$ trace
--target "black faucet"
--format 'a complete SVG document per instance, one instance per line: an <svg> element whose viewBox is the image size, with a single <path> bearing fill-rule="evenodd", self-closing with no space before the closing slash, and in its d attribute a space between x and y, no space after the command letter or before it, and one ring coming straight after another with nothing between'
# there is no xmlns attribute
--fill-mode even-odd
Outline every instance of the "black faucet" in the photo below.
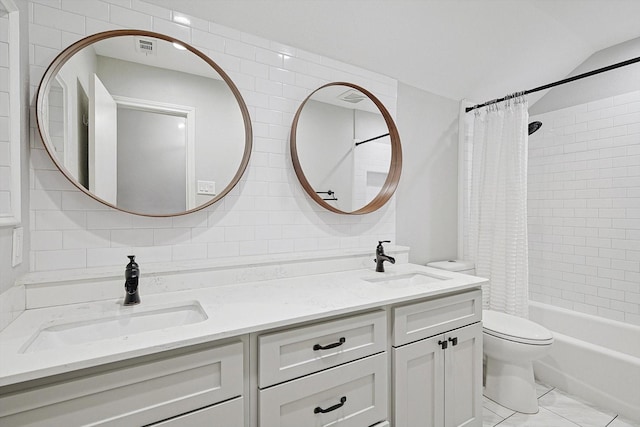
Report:
<svg viewBox="0 0 640 427"><path fill-rule="evenodd" d="M383 243L390 243L390 241L379 241L378 245L376 249L376 259L374 260L376 263L376 272L385 272L383 263L386 261L390 262L395 265L395 258L389 256L384 253Z"/></svg>
<svg viewBox="0 0 640 427"><path fill-rule="evenodd" d="M140 303L140 298L138 290L138 282L140 273L138 265L135 261L135 255L129 255L128 257L130 261L125 270L125 287L126 293L123 305L135 305Z"/></svg>

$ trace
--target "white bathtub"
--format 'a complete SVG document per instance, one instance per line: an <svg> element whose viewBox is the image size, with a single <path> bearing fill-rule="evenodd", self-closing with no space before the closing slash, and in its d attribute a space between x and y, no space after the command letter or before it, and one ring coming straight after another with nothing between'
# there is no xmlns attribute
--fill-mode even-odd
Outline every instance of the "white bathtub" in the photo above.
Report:
<svg viewBox="0 0 640 427"><path fill-rule="evenodd" d="M535 376L542 382L616 412L622 416L640 421L640 327L624 323L531 301L529 311L529 318L551 330L554 336L554 342L548 355L534 363Z"/></svg>

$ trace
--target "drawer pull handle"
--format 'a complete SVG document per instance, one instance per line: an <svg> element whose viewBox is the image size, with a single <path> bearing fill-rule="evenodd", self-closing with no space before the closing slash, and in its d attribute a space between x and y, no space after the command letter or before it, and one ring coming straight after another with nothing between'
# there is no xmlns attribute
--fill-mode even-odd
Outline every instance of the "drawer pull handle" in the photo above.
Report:
<svg viewBox="0 0 640 427"><path fill-rule="evenodd" d="M452 343L452 346L456 346L458 342L458 338L457 337L453 338L449 337L451 338L448 338L448 341Z"/></svg>
<svg viewBox="0 0 640 427"><path fill-rule="evenodd" d="M448 345L448 342L446 341L439 340L437 344L441 346L441 349L447 349Z"/></svg>
<svg viewBox="0 0 640 427"><path fill-rule="evenodd" d="M346 338L342 337L341 337L338 342L333 343L326 346L321 346L320 344L316 344L312 347L314 351L322 350L326 350L341 346L343 344L346 342Z"/></svg>
<svg viewBox="0 0 640 427"><path fill-rule="evenodd" d="M345 395L340 399L340 403L338 403L326 409L323 409L319 406L314 409L314 414L331 412L337 409L338 409L344 405L347 399Z"/></svg>

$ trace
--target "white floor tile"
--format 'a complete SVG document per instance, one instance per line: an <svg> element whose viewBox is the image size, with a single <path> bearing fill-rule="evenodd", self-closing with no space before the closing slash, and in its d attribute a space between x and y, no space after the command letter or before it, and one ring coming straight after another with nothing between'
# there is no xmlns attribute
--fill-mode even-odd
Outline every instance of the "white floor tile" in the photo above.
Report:
<svg viewBox="0 0 640 427"><path fill-rule="evenodd" d="M615 418L616 414L599 408L597 409L591 405L581 401L574 397L567 395L556 389L554 389L540 398L539 403L540 406L571 421L584 427L601 427L606 426Z"/></svg>
<svg viewBox="0 0 640 427"><path fill-rule="evenodd" d="M483 407L483 427L493 427L495 426L503 420L503 418L496 414L485 407Z"/></svg>
<svg viewBox="0 0 640 427"><path fill-rule="evenodd" d="M536 414L530 414L516 413L499 424L499 427L575 427L578 425L558 415L543 408L539 408L539 412Z"/></svg>
<svg viewBox="0 0 640 427"><path fill-rule="evenodd" d="M537 382L535 383L536 391L536 396L539 398L553 389L555 387L549 386L548 385L541 383Z"/></svg>
<svg viewBox="0 0 640 427"><path fill-rule="evenodd" d="M574 427L578 426L585 427L640 427L640 423L617 417L615 413L569 395L553 387L540 383L536 383L536 392L539 401L540 409L537 414L526 414L518 413L502 406L483 395L483 427Z"/></svg>
<svg viewBox="0 0 640 427"><path fill-rule="evenodd" d="M509 409L504 407L493 401L483 396L483 407L489 410L503 418L507 418L515 413L515 411Z"/></svg>

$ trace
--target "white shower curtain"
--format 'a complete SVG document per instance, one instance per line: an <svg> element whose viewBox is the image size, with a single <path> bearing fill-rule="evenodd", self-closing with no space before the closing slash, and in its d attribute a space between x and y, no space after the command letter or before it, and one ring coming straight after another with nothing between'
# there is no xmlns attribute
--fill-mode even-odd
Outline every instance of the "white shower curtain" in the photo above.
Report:
<svg viewBox="0 0 640 427"><path fill-rule="evenodd" d="M516 97L506 101L466 114L466 167L466 198L465 233L467 241L465 245L465 257L475 262L477 275L489 279L490 283L484 290L483 307L523 317L528 316L528 260L527 211L528 103L524 97Z"/></svg>

